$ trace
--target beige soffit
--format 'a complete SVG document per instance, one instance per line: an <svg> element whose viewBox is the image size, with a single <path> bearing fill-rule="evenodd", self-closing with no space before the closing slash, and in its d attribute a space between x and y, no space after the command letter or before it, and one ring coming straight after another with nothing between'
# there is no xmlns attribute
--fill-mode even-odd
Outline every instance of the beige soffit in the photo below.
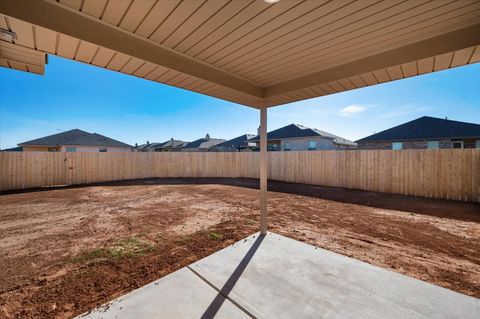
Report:
<svg viewBox="0 0 480 319"><path fill-rule="evenodd" d="M480 61L480 0L334 0L283 0L273 5L260 0L76 0L62 1L40 0L1 0L0 5L0 27L16 33L15 46L56 55L139 77L254 107L273 106L456 67Z"/></svg>
<svg viewBox="0 0 480 319"><path fill-rule="evenodd" d="M4 41L0 41L0 66L14 69L43 75L45 70L45 66L46 56L43 52L28 48L20 46Z"/></svg>

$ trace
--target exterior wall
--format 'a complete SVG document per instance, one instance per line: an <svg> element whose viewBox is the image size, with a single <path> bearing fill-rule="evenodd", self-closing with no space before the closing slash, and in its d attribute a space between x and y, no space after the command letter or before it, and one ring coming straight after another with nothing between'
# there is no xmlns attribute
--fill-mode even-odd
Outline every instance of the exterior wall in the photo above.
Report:
<svg viewBox="0 0 480 319"><path fill-rule="evenodd" d="M307 138L289 139L285 139L281 141L281 150L285 152L285 143L289 144L290 151L303 151L308 150L308 141L316 141L316 150L329 150L336 149L336 146L333 141L334 140L322 138L314 137L312 138Z"/></svg>
<svg viewBox="0 0 480 319"><path fill-rule="evenodd" d="M182 151L182 148L180 147L171 148L173 147L168 147L166 148L162 148L161 152L178 152Z"/></svg>
<svg viewBox="0 0 480 319"><path fill-rule="evenodd" d="M358 149L369 150L392 150L392 142L358 142ZM464 141L464 148L475 148L475 139L464 139L466 140L458 139L452 140L439 140L439 149L448 149L452 148L452 141ZM403 143L403 149L427 149L427 140L423 141L398 141ZM431 141L436 141L434 140L428 140Z"/></svg>
<svg viewBox="0 0 480 319"><path fill-rule="evenodd" d="M254 151L256 148L256 146L246 146L242 147L236 146L237 147L229 146L224 146L220 147L213 147L209 150L211 151L218 152L247 152Z"/></svg>
<svg viewBox="0 0 480 319"><path fill-rule="evenodd" d="M356 150L357 148L357 146L340 144L333 144L337 147L334 149L343 150Z"/></svg>
<svg viewBox="0 0 480 319"><path fill-rule="evenodd" d="M215 147L216 146L212 147L211 151L222 152L236 152L237 150L237 148L232 146L227 146Z"/></svg>
<svg viewBox="0 0 480 319"><path fill-rule="evenodd" d="M280 151L281 149L281 141L274 141L270 140L272 141L267 141L267 151ZM257 147L258 150L260 150L260 142L256 143Z"/></svg>
<svg viewBox="0 0 480 319"><path fill-rule="evenodd" d="M107 152L131 152L131 149L128 147L121 147L105 146L107 147L99 146L77 146L73 145L71 146L62 146L61 148L61 152L66 152L66 148L69 147L76 147L76 152L99 152L101 148L107 148Z"/></svg>
<svg viewBox="0 0 480 319"><path fill-rule="evenodd" d="M477 143L478 144L476 139L467 139L463 140L464 142L464 148L476 148ZM478 140L479 142L480 140L480 139Z"/></svg>
<svg viewBox="0 0 480 319"><path fill-rule="evenodd" d="M56 148L58 152L59 150L60 152L60 147L56 147L38 146L23 146L23 151L26 152L47 152L52 148Z"/></svg>
<svg viewBox="0 0 480 319"><path fill-rule="evenodd" d="M57 147L39 146L25 146L23 147L23 151L28 152L48 152L50 148L51 149L54 148L58 150L56 151L62 152L66 152L66 148L69 147L74 147L76 148L76 152L99 152L100 148L104 148L105 147L95 146L77 146L71 145L73 146L61 146ZM131 149L128 147L111 147L107 146L107 152L131 152Z"/></svg>
<svg viewBox="0 0 480 319"><path fill-rule="evenodd" d="M335 142L332 139L319 137L306 137L304 138L293 138L278 140L269 140L267 145L269 151L272 151L272 146L277 144L278 151L285 151L285 143L289 143L289 151L308 151L308 145L309 141L316 141L316 150L337 150L356 149L356 146L350 146L333 143ZM259 146L259 142L256 142L257 150Z"/></svg>
<svg viewBox="0 0 480 319"><path fill-rule="evenodd" d="M214 152L218 151L213 148L215 147L212 147L208 148L183 148L178 151L185 152Z"/></svg>

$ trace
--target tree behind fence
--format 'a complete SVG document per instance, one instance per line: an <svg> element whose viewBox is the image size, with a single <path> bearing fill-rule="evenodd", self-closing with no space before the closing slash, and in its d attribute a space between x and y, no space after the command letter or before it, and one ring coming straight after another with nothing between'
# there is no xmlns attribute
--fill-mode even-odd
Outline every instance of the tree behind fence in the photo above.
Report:
<svg viewBox="0 0 480 319"><path fill-rule="evenodd" d="M335 187L339 187L418 196L480 202L480 149L466 149L464 150L404 150L400 151L370 150L337 151L283 152L269 152L269 178L275 180ZM64 185L82 184L109 181L155 177L204 177L259 178L259 153L186 152L158 153L77 153L5 152L0 154L0 190L7 190Z"/></svg>

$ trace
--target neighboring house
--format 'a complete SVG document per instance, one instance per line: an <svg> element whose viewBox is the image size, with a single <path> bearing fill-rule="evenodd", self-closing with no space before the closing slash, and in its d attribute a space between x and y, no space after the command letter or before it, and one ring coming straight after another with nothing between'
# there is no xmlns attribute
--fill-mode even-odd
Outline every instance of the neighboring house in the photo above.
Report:
<svg viewBox="0 0 480 319"><path fill-rule="evenodd" d="M403 149L447 149L454 148L458 149L465 148L480 148L480 124L475 124L425 116L414 120L377 133L356 141L359 149L392 149L396 150Z"/></svg>
<svg viewBox="0 0 480 319"><path fill-rule="evenodd" d="M181 150L184 151L191 152L206 151L210 151L213 146L217 145L226 141L227 140L223 139L211 138L209 134L206 134L205 138L202 138L186 144Z"/></svg>
<svg viewBox="0 0 480 319"><path fill-rule="evenodd" d="M137 143L134 144L136 145L131 148L132 153L133 152L141 152L146 145L146 144L137 145L139 144Z"/></svg>
<svg viewBox="0 0 480 319"><path fill-rule="evenodd" d="M182 150L182 148L186 146L189 142L182 141L180 140L176 140L172 138L168 141L163 143L161 150L163 152L177 152Z"/></svg>
<svg viewBox="0 0 480 319"><path fill-rule="evenodd" d="M151 144L148 140L146 143L139 145L136 142L135 145L131 150L134 152L147 152L150 147ZM154 144L159 144L157 143L151 143Z"/></svg>
<svg viewBox="0 0 480 319"><path fill-rule="evenodd" d="M162 143L151 143L148 141L144 144L140 145L136 144L132 149L133 152L164 152L181 151L181 150L188 142L177 140L176 140L172 138L172 139Z"/></svg>
<svg viewBox="0 0 480 319"><path fill-rule="evenodd" d="M317 150L356 149L356 143L330 133L296 124L291 124L267 133L267 147L268 151L294 151ZM259 137L258 135L251 140L256 142L259 148Z"/></svg>
<svg viewBox="0 0 480 319"><path fill-rule="evenodd" d="M155 143L149 143L145 149L146 152L161 152L162 148L165 143L153 142Z"/></svg>
<svg viewBox="0 0 480 319"><path fill-rule="evenodd" d="M68 131L17 144L22 147L24 152L38 151L59 152L131 152L131 145L118 141L96 133L91 133L76 129Z"/></svg>
<svg viewBox="0 0 480 319"><path fill-rule="evenodd" d="M251 151L256 150L256 143L249 140L255 137L255 135L249 134L245 134L240 136L216 145L212 149L216 151L230 152Z"/></svg>
<svg viewBox="0 0 480 319"><path fill-rule="evenodd" d="M23 150L23 148L21 147L12 147L14 148L10 148L1 150L3 152L22 152Z"/></svg>

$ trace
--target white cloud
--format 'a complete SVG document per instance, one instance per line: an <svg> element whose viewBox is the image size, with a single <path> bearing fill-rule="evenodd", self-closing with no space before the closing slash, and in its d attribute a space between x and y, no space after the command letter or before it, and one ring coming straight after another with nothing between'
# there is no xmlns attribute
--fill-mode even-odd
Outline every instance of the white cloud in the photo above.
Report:
<svg viewBox="0 0 480 319"><path fill-rule="evenodd" d="M340 115L346 117L354 117L358 116L358 114L363 112L367 110L368 109L364 106L354 104L346 107L340 110Z"/></svg>

